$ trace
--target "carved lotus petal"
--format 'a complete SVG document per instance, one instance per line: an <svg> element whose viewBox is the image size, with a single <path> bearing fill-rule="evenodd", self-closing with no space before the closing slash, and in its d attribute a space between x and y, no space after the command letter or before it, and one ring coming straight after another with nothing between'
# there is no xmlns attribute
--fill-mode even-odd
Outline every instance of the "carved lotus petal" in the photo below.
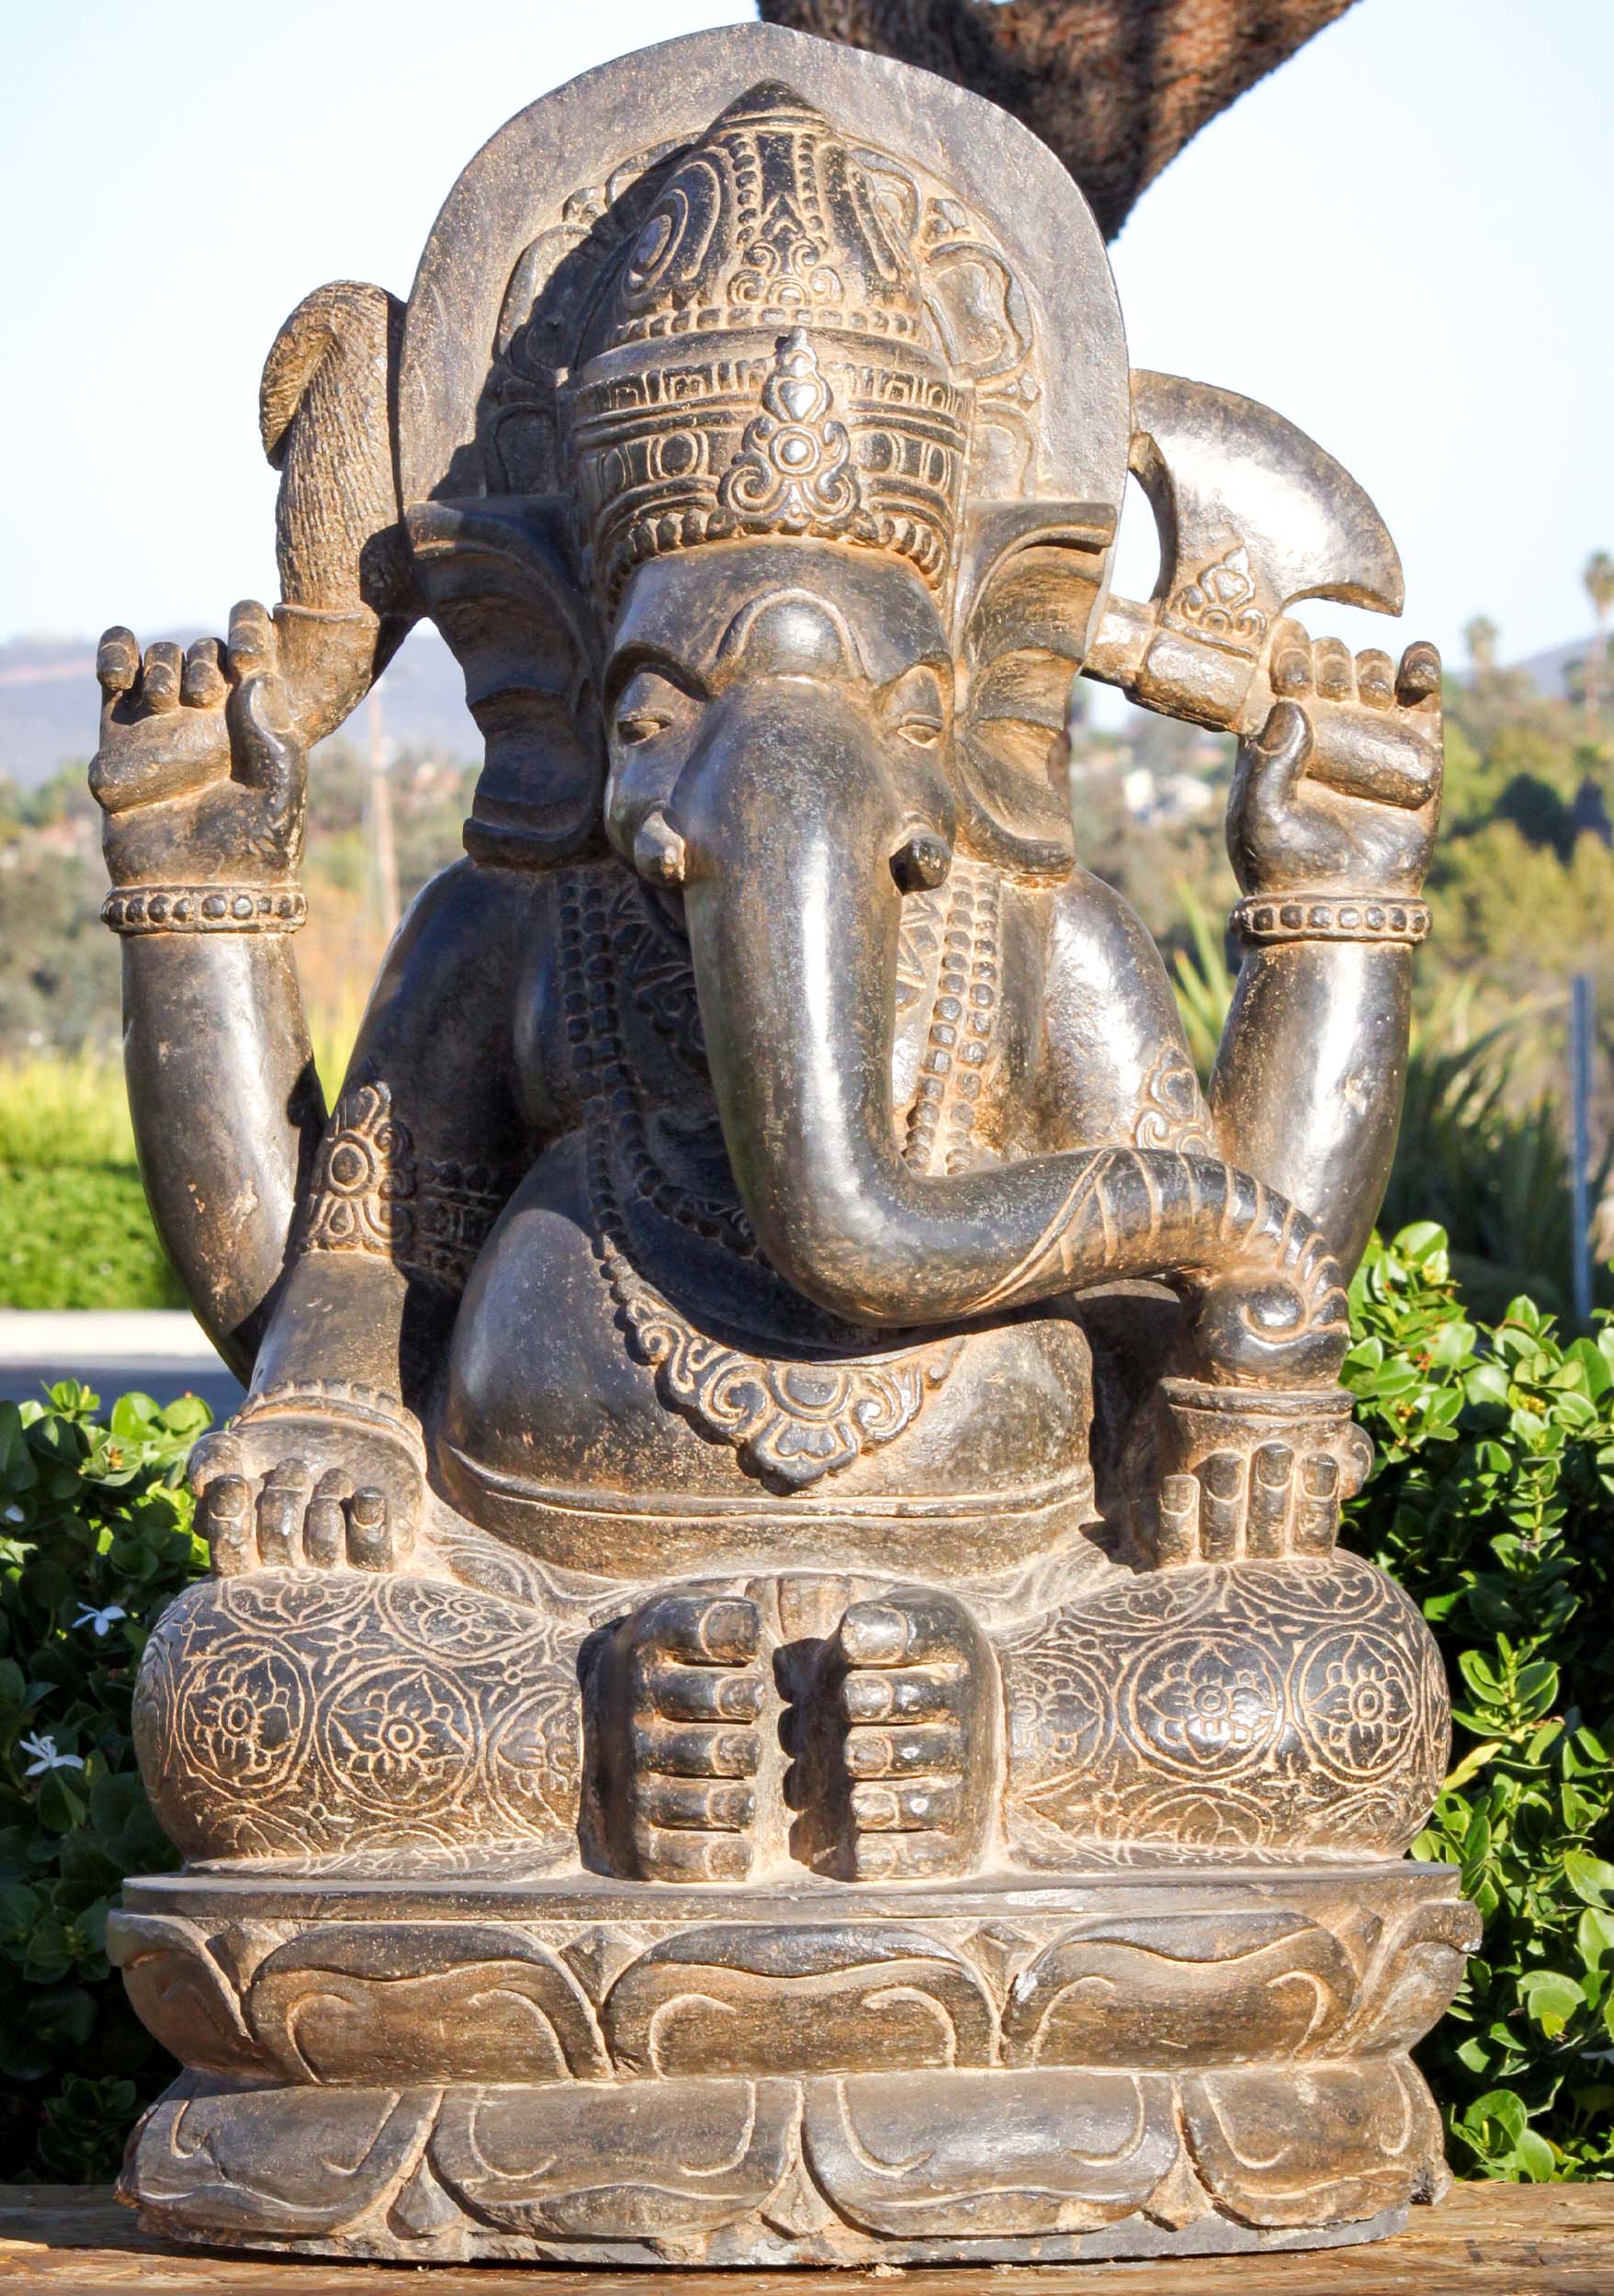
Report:
<svg viewBox="0 0 1614 2296"><path fill-rule="evenodd" d="M714 1926L663 1941L618 1977L603 2013L612 2057L620 2069L636 2074L818 2072L881 2066L890 2069L990 2063L993 2051L993 2011L980 1977L960 1958L924 1932L862 1922L853 1927Z"/></svg>
<svg viewBox="0 0 1614 2296"><path fill-rule="evenodd" d="M230 2239L248 2231L277 2238L338 2234L367 2213L418 2150L437 2099L433 2089L248 2089L231 2088L220 2093L173 2094L160 2101L141 2125L126 2172L126 2188L138 2191L141 2202L177 2227Z"/></svg>
<svg viewBox="0 0 1614 2296"><path fill-rule="evenodd" d="M1183 2077L1180 2093L1189 2140L1206 2182L1225 2209L1255 2225L1293 2227L1361 2220L1439 2191L1445 2177L1439 2113L1420 2076L1404 2057L1342 2065L1219 2070Z"/></svg>
<svg viewBox="0 0 1614 2296"><path fill-rule="evenodd" d="M659 2238L716 2229L758 2208L784 2175L797 2091L791 2082L718 2079L616 2087L520 2088L450 2091L432 2139L429 2156L438 2176L488 2223L510 2230L591 2239Z"/></svg>
<svg viewBox="0 0 1614 2296"><path fill-rule="evenodd" d="M878 2073L807 2084L805 2154L815 2177L843 2215L868 2231L894 2237L1010 2235L1092 2228L1134 2212L1171 2172L1180 2155L1170 2083L1163 2075L1052 2069L956 2073L942 2082Z"/></svg>
<svg viewBox="0 0 1614 2296"><path fill-rule="evenodd" d="M588 2000L571 1972L522 1930L494 1924L418 1923L403 1925L332 1924L312 1930L268 1957L259 1969L248 2000L248 2020L266 2053L295 2077L326 2084L420 2079L557 2080L604 2077L608 2069Z"/></svg>
<svg viewBox="0 0 1614 2296"><path fill-rule="evenodd" d="M197 1925L175 1917L140 1915L115 1909L107 1919L106 1941L108 1958L120 1970L131 2005L146 2027L175 2057L197 2070L232 2077L263 2073L264 2055L245 2025L236 1992Z"/></svg>
<svg viewBox="0 0 1614 2296"><path fill-rule="evenodd" d="M1354 1999L1356 1978L1344 1948L1326 1930L1281 1911L1226 1913L1211 1910L1086 1924L1045 1950L1016 1978L1005 2014L1005 2041L1008 2062L1160 2065L1245 2062L1256 2055L1285 2056L1319 2048L1339 2028Z"/></svg>

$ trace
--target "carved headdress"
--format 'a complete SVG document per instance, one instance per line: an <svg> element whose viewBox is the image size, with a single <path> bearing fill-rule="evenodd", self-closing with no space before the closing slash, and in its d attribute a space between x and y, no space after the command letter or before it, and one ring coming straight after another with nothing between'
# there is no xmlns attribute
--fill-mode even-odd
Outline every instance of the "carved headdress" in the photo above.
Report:
<svg viewBox="0 0 1614 2296"><path fill-rule="evenodd" d="M564 416L596 586L612 599L636 563L666 551L739 535L807 535L897 551L939 588L951 566L964 494L970 431L970 382L954 375L897 215L881 205L855 154L821 115L786 86L764 81L732 103L672 174L613 271L588 328Z"/></svg>
<svg viewBox="0 0 1614 2296"><path fill-rule="evenodd" d="M636 565L728 536L807 535L901 555L931 588L959 665L954 714L961 832L973 853L1033 872L1068 866L1069 814L1058 740L1124 486L1131 427L1125 343L1101 239L1077 186L1029 129L969 92L872 54L754 22L614 62L530 105L485 146L457 183L427 243L405 321L396 393L398 482L422 593L460 658L488 754L466 843L480 857L536 863L583 850L598 835L604 759L598 682L613 611Z"/></svg>

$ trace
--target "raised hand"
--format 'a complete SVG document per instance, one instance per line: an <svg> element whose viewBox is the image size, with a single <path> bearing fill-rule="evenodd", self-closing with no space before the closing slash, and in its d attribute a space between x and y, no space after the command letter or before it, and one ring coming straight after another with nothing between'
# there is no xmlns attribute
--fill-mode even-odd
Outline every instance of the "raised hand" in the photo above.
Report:
<svg viewBox="0 0 1614 2296"><path fill-rule="evenodd" d="M306 753L297 735L274 619L264 606L249 600L234 608L227 646L208 637L186 651L162 641L141 652L132 632L115 626L102 637L96 666L103 696L100 744L90 769L90 787L105 815L103 840L114 886L236 884L265 887L294 880L301 859L306 802Z"/></svg>
<svg viewBox="0 0 1614 2296"><path fill-rule="evenodd" d="M1297 622L1285 621L1275 635L1270 676L1273 703L1259 730L1241 742L1227 816L1227 850L1242 891L1251 895L1357 893L1407 897L1417 895L1427 871L1439 818L1441 778L1440 665L1436 648L1420 641L1407 647L1398 667L1377 649L1353 656L1338 640L1311 640Z"/></svg>
<svg viewBox="0 0 1614 2296"><path fill-rule="evenodd" d="M1193 1473L1167 1477L1161 1484L1151 1559L1157 1569L1198 1562L1272 1560L1297 1556L1325 1557L1333 1551L1343 1502L1360 1487L1360 1475L1353 1458L1343 1480L1340 1459L1328 1451L1296 1454L1287 1444L1269 1443L1247 1454L1231 1449L1211 1455Z"/></svg>

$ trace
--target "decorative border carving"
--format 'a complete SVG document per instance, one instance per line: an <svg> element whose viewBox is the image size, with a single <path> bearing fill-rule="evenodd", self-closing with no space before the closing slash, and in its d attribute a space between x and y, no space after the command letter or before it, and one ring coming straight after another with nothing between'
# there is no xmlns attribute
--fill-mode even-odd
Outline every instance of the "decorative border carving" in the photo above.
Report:
<svg viewBox="0 0 1614 2296"><path fill-rule="evenodd" d="M915 1099L909 1117L906 1157L920 1172L935 1170L939 1142L943 1171L956 1175L967 1166L983 1085L992 1057L999 1007L1000 881L994 871L954 861L933 1005Z"/></svg>
<svg viewBox="0 0 1614 2296"><path fill-rule="evenodd" d="M1429 905L1419 899L1363 895L1321 898L1300 895L1250 896L1236 904L1230 914L1230 928L1250 945L1311 940L1377 942L1415 947L1427 939L1432 927Z"/></svg>
<svg viewBox="0 0 1614 2296"><path fill-rule="evenodd" d="M1168 1043L1161 1048L1144 1083L1133 1133L1133 1145L1145 1150L1167 1150L1219 1158L1222 1151L1213 1133L1209 1115L1192 1064L1179 1045Z"/></svg>
<svg viewBox="0 0 1614 2296"><path fill-rule="evenodd" d="M397 1396L361 1383L334 1379L313 1379L282 1382L252 1391L229 1424L239 1426L261 1419L283 1420L299 1414L315 1416L323 1423L339 1418L389 1434L406 1444L424 1466L425 1453L420 1424Z"/></svg>
<svg viewBox="0 0 1614 2296"><path fill-rule="evenodd" d="M1422 1825L1443 1776L1450 1733L1447 1691L1437 1650L1415 1605L1379 1570L1339 1553L1326 1565L1300 1560L1173 1570L1115 1584L1007 1638L1005 1654L1016 1761L1010 1818L1038 1865L1146 1861L1164 1853L1240 1862L1328 1851L1396 1854Z"/></svg>
<svg viewBox="0 0 1614 2296"><path fill-rule="evenodd" d="M1239 541L1179 589L1170 601L1169 615L1188 626L1240 651L1255 651L1266 635L1269 619L1258 602L1258 584L1252 572L1247 546Z"/></svg>
<svg viewBox="0 0 1614 2296"><path fill-rule="evenodd" d="M370 1579L346 1572L261 1571L193 1585L165 1611L152 1635L135 1689L133 1732L164 1829L190 1857L230 1858L408 1850L416 1859L504 1842L523 1843L538 1864L573 1854L581 1755L574 1632L569 1637L538 1613L452 1582L400 1575Z"/></svg>

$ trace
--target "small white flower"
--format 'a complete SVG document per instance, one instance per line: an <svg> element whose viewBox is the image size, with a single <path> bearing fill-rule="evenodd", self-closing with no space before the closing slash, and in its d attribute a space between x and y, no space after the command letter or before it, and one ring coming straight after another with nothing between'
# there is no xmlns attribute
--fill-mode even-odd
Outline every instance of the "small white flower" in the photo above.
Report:
<svg viewBox="0 0 1614 2296"><path fill-rule="evenodd" d="M112 1625L128 1615L120 1604L112 1604L99 1609L86 1604L81 1605L80 1614L73 1622L74 1630L87 1626L92 1627L97 1638L104 1638Z"/></svg>
<svg viewBox="0 0 1614 2296"><path fill-rule="evenodd" d="M4 1520L9 1523L19 1524L27 1520L26 1511L19 1505L14 1503L4 1510Z"/></svg>
<svg viewBox="0 0 1614 2296"><path fill-rule="evenodd" d="M64 1768L83 1769L85 1765L83 1759L74 1754L58 1751L52 1734L35 1734L20 1740L21 1750L35 1757L24 1773L30 1778L49 1771Z"/></svg>

